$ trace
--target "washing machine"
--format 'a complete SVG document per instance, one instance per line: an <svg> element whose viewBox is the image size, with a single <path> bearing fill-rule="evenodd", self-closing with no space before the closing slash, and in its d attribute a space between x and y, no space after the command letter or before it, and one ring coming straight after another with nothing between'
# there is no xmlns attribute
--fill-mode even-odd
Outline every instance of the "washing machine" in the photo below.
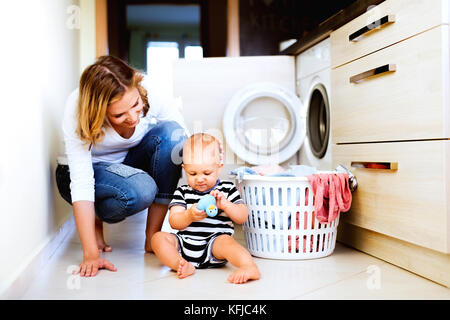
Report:
<svg viewBox="0 0 450 320"><path fill-rule="evenodd" d="M252 165L267 164L279 164L285 166L291 164L301 164L311 166L324 171L332 170L331 148L330 87L331 64L330 57L330 40L327 38L295 57L296 82L294 91L282 87L274 83L257 83L239 90L230 100L224 112L223 123L224 134L228 144L237 156Z"/></svg>
<svg viewBox="0 0 450 320"><path fill-rule="evenodd" d="M271 164L294 164L298 161L296 154L304 142L306 134L306 127L302 116L305 112L303 104L294 91L274 82L258 82L243 88L235 93L230 100L225 110L223 120L223 128L226 141L233 151L239 158L252 165Z"/></svg>
<svg viewBox="0 0 450 320"><path fill-rule="evenodd" d="M306 136L298 154L299 163L315 167L320 170L332 170L331 145L331 135L330 80L331 72L330 49L330 39L327 38L305 51L299 54L296 59L296 90L299 97L303 104L301 117L306 131Z"/></svg>
<svg viewBox="0 0 450 320"><path fill-rule="evenodd" d="M183 113L187 126L192 133L207 132L219 137L224 143L224 167L221 178L226 179L230 171L241 166L250 166L266 164L277 164L287 168L290 165L300 164L317 165L315 161L299 161L299 150L302 150L307 138L306 104L299 96L296 80L297 56L271 56L207 58L196 61L182 59L175 61L173 69L174 95L181 98L183 102ZM305 76L312 76L315 70L305 73ZM298 82L302 85L306 84L306 80ZM330 85L326 82L326 91ZM328 156L328 149L324 154ZM324 78L319 74L319 79Z"/></svg>

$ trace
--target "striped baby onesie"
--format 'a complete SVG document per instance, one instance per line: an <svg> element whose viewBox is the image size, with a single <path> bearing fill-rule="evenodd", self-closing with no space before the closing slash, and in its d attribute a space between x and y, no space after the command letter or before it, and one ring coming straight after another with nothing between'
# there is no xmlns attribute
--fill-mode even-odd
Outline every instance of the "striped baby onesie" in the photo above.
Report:
<svg viewBox="0 0 450 320"><path fill-rule="evenodd" d="M178 238L179 251L183 258L199 269L211 267L219 267L225 265L227 261L216 259L212 254L212 246L215 239L219 236L225 234L232 236L234 232L233 221L219 208L218 213L215 217L207 217L200 221L194 222L184 229L179 231L174 235ZM183 185L177 188L174 193L173 199L169 205L169 210L172 206L179 205L188 209L194 204L198 202L203 195L208 194L215 189L223 193L228 200L235 204L244 203L240 196L239 192L233 183L229 181L222 181L219 179L213 188L203 192L199 192L188 185Z"/></svg>

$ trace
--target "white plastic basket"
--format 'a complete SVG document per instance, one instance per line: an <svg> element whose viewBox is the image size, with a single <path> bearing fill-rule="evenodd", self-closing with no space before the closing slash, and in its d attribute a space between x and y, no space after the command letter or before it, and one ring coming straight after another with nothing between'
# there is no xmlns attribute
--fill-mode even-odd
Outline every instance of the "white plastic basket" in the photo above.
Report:
<svg viewBox="0 0 450 320"><path fill-rule="evenodd" d="M337 227L339 222L339 218L327 224L322 224L315 218L312 188L306 177L271 177L255 175L244 175L240 183L236 178L236 184L244 201L249 208L249 218L243 225L247 248L252 255L259 257L277 259L308 259L324 257L330 255L334 250L336 242Z"/></svg>

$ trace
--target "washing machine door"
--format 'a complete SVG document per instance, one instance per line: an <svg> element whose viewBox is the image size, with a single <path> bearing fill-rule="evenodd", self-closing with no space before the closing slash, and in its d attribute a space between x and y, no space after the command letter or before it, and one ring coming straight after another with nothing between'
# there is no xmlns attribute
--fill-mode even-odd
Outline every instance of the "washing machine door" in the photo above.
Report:
<svg viewBox="0 0 450 320"><path fill-rule="evenodd" d="M244 88L236 93L229 102L224 112L223 123L224 134L228 145L237 156L248 163L256 165L271 163L281 163L289 159L302 147L306 134L306 129L301 116L305 111L302 103L293 91L274 83L259 83Z"/></svg>
<svg viewBox="0 0 450 320"><path fill-rule="evenodd" d="M307 138L310 150L315 158L321 159L325 156L329 144L330 126L330 110L327 91L324 85L320 83L315 83L311 89L307 107L306 124L307 130Z"/></svg>

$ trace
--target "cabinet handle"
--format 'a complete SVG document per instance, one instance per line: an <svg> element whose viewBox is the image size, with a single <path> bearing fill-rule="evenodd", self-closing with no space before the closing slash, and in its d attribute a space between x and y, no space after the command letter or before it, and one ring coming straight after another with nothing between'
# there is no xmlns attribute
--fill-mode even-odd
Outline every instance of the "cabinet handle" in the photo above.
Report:
<svg viewBox="0 0 450 320"><path fill-rule="evenodd" d="M349 41L351 42L355 42L359 41L361 36L370 31L380 27L389 23L391 23L395 22L395 15L387 15L379 19L349 35Z"/></svg>
<svg viewBox="0 0 450 320"><path fill-rule="evenodd" d="M350 83L357 83L364 79L369 77L372 76L388 72L392 72L396 71L396 64L387 64L361 73L350 77Z"/></svg>
<svg viewBox="0 0 450 320"><path fill-rule="evenodd" d="M397 171L398 169L398 163L396 162L365 162L357 161L353 162L352 160L351 165L351 167L358 168L376 169L380 170L384 170Z"/></svg>

